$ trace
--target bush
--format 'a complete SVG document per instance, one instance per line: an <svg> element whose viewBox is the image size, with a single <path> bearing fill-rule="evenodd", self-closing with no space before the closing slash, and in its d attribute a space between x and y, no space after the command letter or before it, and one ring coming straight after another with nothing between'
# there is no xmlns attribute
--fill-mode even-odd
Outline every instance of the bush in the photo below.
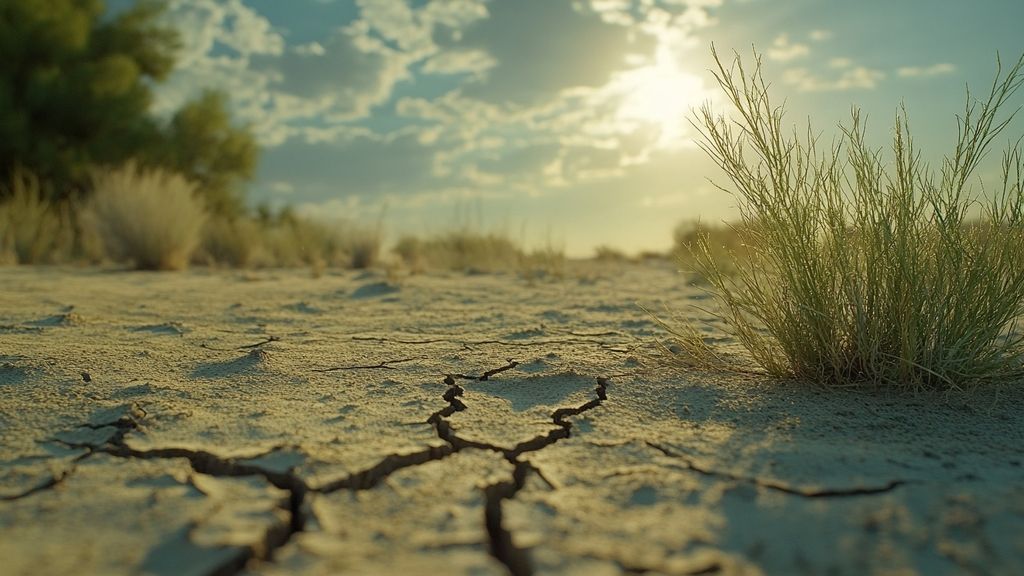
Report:
<svg viewBox="0 0 1024 576"><path fill-rule="evenodd" d="M87 209L108 256L116 260L130 260L138 269L170 270L185 268L193 252L199 244L206 215L202 201L194 193L195 188L183 176L158 170L145 171L130 163L120 168L96 171L93 178L94 192Z"/></svg>
<svg viewBox="0 0 1024 576"><path fill-rule="evenodd" d="M375 265L378 259L381 245L381 236L379 228L371 229L346 222L329 224L296 215L289 210L285 210L275 218L269 217L261 219L260 233L262 254L257 260L262 266L295 266L308 265L318 268L326 266L345 268L367 268Z"/></svg>
<svg viewBox="0 0 1024 576"><path fill-rule="evenodd" d="M426 238L405 236L400 239L393 250L411 270L415 272L427 269L457 271L472 273L516 272L531 280L543 277L560 277L564 275L564 252L549 242L545 247L527 252L520 245L504 235L496 233L485 233L467 227Z"/></svg>
<svg viewBox="0 0 1024 576"><path fill-rule="evenodd" d="M736 273L734 261L750 258L750 249L744 242L744 238L750 235L743 229L749 226L743 223L708 224L700 221L687 221L678 225L673 234L674 242L672 254L683 270L695 274L699 283L708 283L700 271L696 261L705 254L702 246L706 246L710 255L715 261L717 266L723 273L730 275Z"/></svg>
<svg viewBox="0 0 1024 576"><path fill-rule="evenodd" d="M0 205L0 261L25 264L53 262L69 255L73 241L73 228L69 211L66 206L60 206L50 203L44 198L38 179L32 174L18 170L14 172L9 187L5 187L0 196L6 198Z"/></svg>
<svg viewBox="0 0 1024 576"><path fill-rule="evenodd" d="M701 146L726 173L735 190L744 225L738 229L743 244L751 247L751 259L734 259L736 275L724 275L706 235L702 238L697 265L709 280L726 328L767 373L836 385L867 384L950 390L1021 377L1022 335L1015 330L1017 319L1024 310L1024 174L1019 144L1004 153L1001 185L986 197L974 193L967 185L989 146L1010 120L997 114L1024 81L1024 57L1003 75L1001 66L987 98L976 102L970 97L960 117L958 144L936 172L925 165L914 147L905 110L896 116L892 166L884 165L881 152L867 145L864 122L856 109L838 141L823 150L809 127L806 138L782 130L783 109L770 104L757 55L753 74L747 75L738 57L727 68L715 53L718 82L738 112L735 121L716 115L706 103L693 122L701 132ZM721 365L720 357L704 343L694 325L683 325L674 330L680 352L672 357L687 364Z"/></svg>
<svg viewBox="0 0 1024 576"><path fill-rule="evenodd" d="M201 243L193 258L194 262L210 265L225 265L236 268L245 268L252 264L261 246L260 227L256 222L244 217L215 216L208 219L203 227Z"/></svg>
<svg viewBox="0 0 1024 576"><path fill-rule="evenodd" d="M395 248L395 252L409 265L415 269L423 268L483 273L517 269L524 256L523 250L515 243L507 237L493 233L483 233L470 230L459 230L445 233L425 239L406 236L400 239Z"/></svg>
<svg viewBox="0 0 1024 576"><path fill-rule="evenodd" d="M629 260L628 256L622 251L616 248L606 245L601 245L594 248L594 259L600 262L623 262Z"/></svg>

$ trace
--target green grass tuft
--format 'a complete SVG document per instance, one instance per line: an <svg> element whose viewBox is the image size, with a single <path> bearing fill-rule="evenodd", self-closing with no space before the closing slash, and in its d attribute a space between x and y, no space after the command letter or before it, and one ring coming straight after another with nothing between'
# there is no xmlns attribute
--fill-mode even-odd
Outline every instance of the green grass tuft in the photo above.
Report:
<svg viewBox="0 0 1024 576"><path fill-rule="evenodd" d="M905 109L897 115L890 160L867 144L863 116L854 108L851 123L830 146L823 146L809 127L805 134L783 130L783 107L771 104L758 55L751 75L738 57L727 67L715 52L716 78L737 113L728 120L704 104L693 122L701 134L700 146L726 172L741 213L741 224L734 228L748 257L730 257L731 270L724 270L718 250L706 234L699 240L695 265L710 285L721 321L757 364L770 374L835 385L878 385L909 389L959 390L1021 378L1024 337L1016 328L1024 307L1024 185L1020 139L1003 154L1001 179L996 188L979 194L969 185L991 144L1013 118L998 114L1024 82L1024 57L1006 71L1000 66L987 97L976 101L970 94L960 118L957 145L936 170L923 163L914 145ZM678 358L696 365L718 363L693 326L676 329Z"/></svg>

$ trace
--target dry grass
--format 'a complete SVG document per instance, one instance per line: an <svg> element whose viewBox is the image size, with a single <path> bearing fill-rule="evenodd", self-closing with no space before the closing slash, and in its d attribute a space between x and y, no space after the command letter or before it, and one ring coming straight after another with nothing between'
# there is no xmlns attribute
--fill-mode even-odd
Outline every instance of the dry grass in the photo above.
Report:
<svg viewBox="0 0 1024 576"><path fill-rule="evenodd" d="M565 257L563 251L548 243L546 247L527 252L520 244L503 234L479 232L468 227L425 238L406 236L401 238L393 250L413 272L428 270L444 270L476 273L517 272L532 280L544 277L562 277Z"/></svg>
<svg viewBox="0 0 1024 576"><path fill-rule="evenodd" d="M988 148L1010 120L998 113L1024 82L1024 57L1008 70L1000 70L987 96L976 102L971 96L959 118L957 145L935 171L923 162L914 147L905 110L897 118L889 163L866 143L865 126L858 111L833 145L824 149L809 128L806 136L783 130L783 109L771 104L758 57L752 75L745 71L738 57L727 67L716 54L718 82L737 112L731 121L703 106L695 122L702 135L701 146L729 176L745 227L751 258L732 260L736 274L725 273L708 238L701 240L696 263L709 282L725 327L767 373L838 386L872 384L907 389L964 390L984 383L999 384L1023 377L1024 338L1015 324L1024 310L1024 178L1020 141L1004 153L1002 178L988 194L974 193L968 185ZM695 339L695 328L677 328L677 345L686 351L680 359L698 365L715 365L708 348Z"/></svg>
<svg viewBox="0 0 1024 576"><path fill-rule="evenodd" d="M373 267L378 262L381 246L379 227L372 229L343 221L331 225L286 212L276 217L253 219L242 216L229 219L221 217L209 219L204 229L203 240L195 260L203 264L241 268L252 267L300 267L309 266L321 272L326 267L359 269Z"/></svg>
<svg viewBox="0 0 1024 576"><path fill-rule="evenodd" d="M524 254L519 245L505 236L493 233L480 233L468 229L449 232L426 238L407 236L401 238L393 250L414 270L433 269L483 273L505 271L516 268Z"/></svg>
<svg viewBox="0 0 1024 576"><path fill-rule="evenodd" d="M744 222L711 224L700 221L686 221L677 226L673 234L674 241L672 255L679 264L682 270L693 275L695 283L705 285L708 281L698 263L700 259L708 255L714 259L720 271L728 275L736 273L735 262L749 259L752 251L749 244L754 230ZM704 246L708 247L705 254Z"/></svg>
<svg viewBox="0 0 1024 576"><path fill-rule="evenodd" d="M131 261L136 268L155 270L173 270L186 268L193 252L199 244L206 215L202 201L194 193L195 187L182 176L157 170L144 170L130 163L117 169L98 170L93 177L94 191L87 208L92 223L101 239L107 255L116 261Z"/></svg>
<svg viewBox="0 0 1024 576"><path fill-rule="evenodd" d="M60 206L50 203L44 198L38 179L27 172L16 171L9 185L4 186L0 197L6 198L0 205L0 262L27 264L49 263L69 258L74 237L70 211L66 205Z"/></svg>

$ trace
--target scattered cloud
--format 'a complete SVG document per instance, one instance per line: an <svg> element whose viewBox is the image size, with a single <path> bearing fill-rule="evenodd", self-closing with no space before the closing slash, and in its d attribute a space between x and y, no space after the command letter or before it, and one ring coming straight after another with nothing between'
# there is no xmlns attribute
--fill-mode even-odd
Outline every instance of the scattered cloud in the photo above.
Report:
<svg viewBox="0 0 1024 576"><path fill-rule="evenodd" d="M938 63L930 66L920 67L902 67L897 70L897 76L907 78L920 78L937 76L951 74L957 69L952 63Z"/></svg>
<svg viewBox="0 0 1024 576"><path fill-rule="evenodd" d="M855 65L851 62L839 61L840 66L834 67L840 70L838 76L826 77L817 75L807 68L803 67L786 70L783 74L783 81L802 92L815 92L861 90L868 90L875 89L886 76L885 72L863 66Z"/></svg>
<svg viewBox="0 0 1024 576"><path fill-rule="evenodd" d="M276 30L269 20L239 0L173 0L165 19L181 32L183 46L178 70L158 92L157 111L167 115L208 87L230 93L236 117L252 126L261 144L266 147L280 146L291 140L322 141L350 136L354 128L348 124L369 118L373 109L388 102L399 83L413 79L412 66L423 61L426 73L443 74L467 73L480 75L493 64L485 53L465 53L443 56L433 37L439 28L453 34L488 14L483 0L458 0L432 1L415 9L403 0L358 0L359 16L335 29L328 37L289 46L284 32Z"/></svg>
<svg viewBox="0 0 1024 576"><path fill-rule="evenodd" d="M810 31L809 35L808 35L811 40L817 42L822 42L831 39L833 35L832 31L823 29L815 29Z"/></svg>
<svg viewBox="0 0 1024 576"><path fill-rule="evenodd" d="M808 45L797 42L792 42L787 34L781 34L774 39L771 47L767 50L767 55L769 59L779 61L787 61L807 56L810 52Z"/></svg>
<svg viewBox="0 0 1024 576"><path fill-rule="evenodd" d="M496 61L488 52L481 50L448 50L436 54L424 62L422 71L427 74L440 74L444 75L461 74L471 74L479 78L496 65Z"/></svg>

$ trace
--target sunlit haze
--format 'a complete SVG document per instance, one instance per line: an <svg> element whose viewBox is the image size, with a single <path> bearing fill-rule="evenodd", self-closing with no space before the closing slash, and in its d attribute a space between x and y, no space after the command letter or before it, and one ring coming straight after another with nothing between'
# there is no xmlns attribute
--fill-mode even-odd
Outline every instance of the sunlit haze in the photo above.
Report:
<svg viewBox="0 0 1024 576"><path fill-rule="evenodd" d="M685 218L719 220L732 216L732 200L709 182L720 177L694 144L689 110L715 95L709 48L712 41L723 53L761 51L777 102L786 101L794 123L810 117L825 134L857 103L866 110L880 145L899 102L905 100L925 154L936 154L947 148L955 134L954 114L962 108L965 82L982 89L994 73L997 51L1007 59L1019 56L1024 3L1008 0L982 3L872 0L863 2L727 0L173 0L165 20L181 30L184 43L177 72L157 89L157 109L167 115L206 87L229 93L234 117L252 127L263 149L258 172L247 193L250 204L291 205L321 217L375 220L382 215L388 234L435 232L464 222L523 235L528 242L553 242L575 256L589 255L596 245L613 245L629 251L666 249L674 226ZM111 2L115 12L129 3Z"/></svg>

